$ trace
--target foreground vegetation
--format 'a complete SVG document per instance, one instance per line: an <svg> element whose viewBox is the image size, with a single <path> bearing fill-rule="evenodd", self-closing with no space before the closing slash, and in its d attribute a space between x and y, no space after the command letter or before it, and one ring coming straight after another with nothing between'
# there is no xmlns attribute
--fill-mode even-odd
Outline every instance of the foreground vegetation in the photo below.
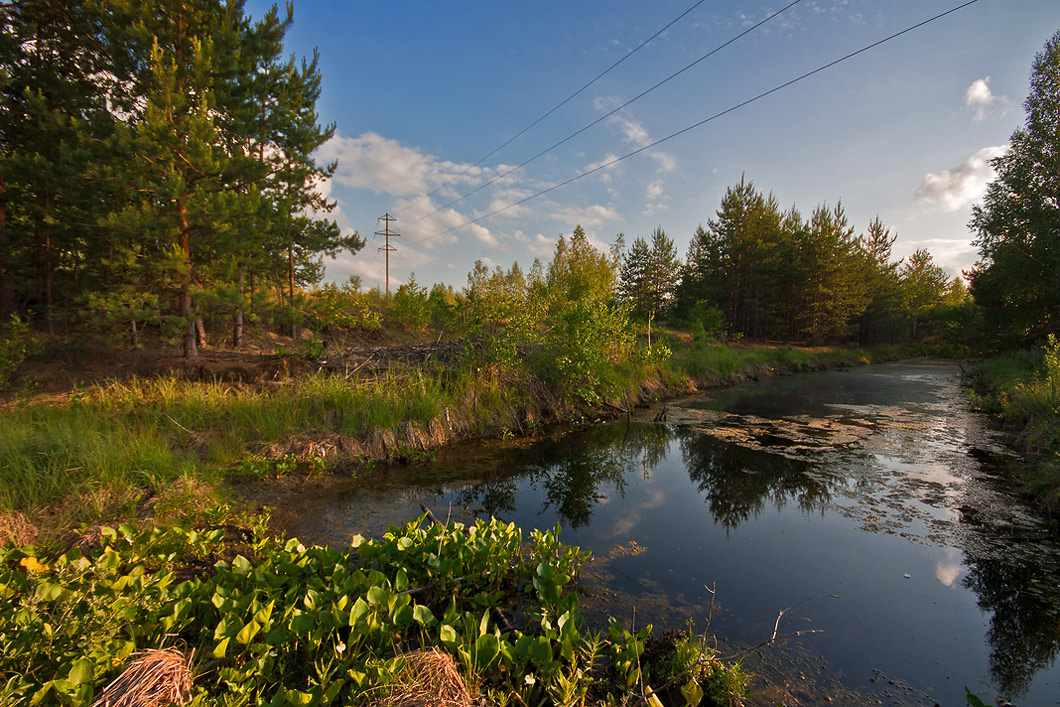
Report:
<svg viewBox="0 0 1060 707"><path fill-rule="evenodd" d="M528 540L512 525L496 521L424 527L423 517L374 541L356 535L348 548L323 548L251 534L238 551L224 541L225 530L104 528L95 545L50 555L30 547L0 546L0 670L6 677L0 688L0 701L88 706L135 652L169 645L192 657L191 705L274 705L379 704L396 695L411 699L432 686L415 673L415 655L438 646L454 658L470 696L484 696L489 704L543 705L617 704L634 695L642 699L655 687L672 703L729 705L744 696L745 682L738 664L724 665L705 642L687 635L649 649L651 626L632 632L613 619L604 634L585 630L571 585L587 555L559 543L557 531L533 532Z"/></svg>
<svg viewBox="0 0 1060 707"><path fill-rule="evenodd" d="M1053 515L1060 514L1060 344L1052 334L1044 345L1028 351L1013 352L983 361L972 372L973 402L979 409L996 414L1013 433L1018 447L1027 462L1022 468L1021 484Z"/></svg>

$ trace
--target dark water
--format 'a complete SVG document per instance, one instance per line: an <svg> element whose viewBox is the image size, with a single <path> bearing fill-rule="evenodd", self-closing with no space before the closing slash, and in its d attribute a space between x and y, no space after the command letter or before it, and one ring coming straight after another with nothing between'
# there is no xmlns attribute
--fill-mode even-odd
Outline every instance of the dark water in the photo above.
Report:
<svg viewBox="0 0 1060 707"><path fill-rule="evenodd" d="M673 404L663 425L645 420L602 424L547 440L485 443L444 450L433 463L381 470L364 480L316 480L274 499L280 521L305 541L345 543L354 532L374 533L417 516L420 502L459 521L493 514L527 528L562 524L564 540L593 551L596 558L585 579L589 617L609 614L642 625L679 626L690 617L703 629L713 588L717 591L711 629L721 637L725 651L759 643L770 636L779 610L815 596L784 615L781 631L820 630L749 658L747 667L771 676L780 693L760 695L764 704L783 695L812 704L828 698L840 704L963 704L966 686L990 703L999 695L1019 705L1060 705L1060 545L1046 523L1008 490L1004 478L1017 465L984 418L966 410L953 363L919 361L775 379Z"/></svg>

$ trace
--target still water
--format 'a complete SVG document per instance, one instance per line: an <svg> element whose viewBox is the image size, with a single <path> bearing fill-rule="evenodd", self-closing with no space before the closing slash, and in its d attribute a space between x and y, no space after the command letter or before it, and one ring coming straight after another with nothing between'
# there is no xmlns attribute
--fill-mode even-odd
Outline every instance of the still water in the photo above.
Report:
<svg viewBox="0 0 1060 707"><path fill-rule="evenodd" d="M445 449L430 463L382 469L366 478L317 480L276 491L277 520L306 542L345 543L353 533L380 533L388 523L404 523L419 514L420 503L458 521L492 514L527 528L562 525L564 541L592 551L595 558L583 581L588 618L610 615L663 629L693 623L701 630L716 592L710 631L720 636L723 652L759 643L770 636L778 611L809 599L783 615L781 631L819 630L757 653L747 667L769 676L776 693L761 687L759 702L784 698L840 704L962 705L966 686L990 703L1000 696L1018 705L1060 705L1060 543L1050 526L1008 490L1004 477L1019 466L987 419L966 410L955 363L925 360L773 379L672 403L662 423L651 422L659 408L632 420L600 424L544 439L481 443Z"/></svg>

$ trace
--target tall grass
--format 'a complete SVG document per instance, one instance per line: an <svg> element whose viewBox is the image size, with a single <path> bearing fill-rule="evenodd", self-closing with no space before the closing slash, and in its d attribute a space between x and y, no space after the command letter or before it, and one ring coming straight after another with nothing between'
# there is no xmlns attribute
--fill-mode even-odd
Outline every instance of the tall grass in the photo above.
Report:
<svg viewBox="0 0 1060 707"><path fill-rule="evenodd" d="M0 489L0 511L31 511L84 496L93 489L107 490L117 508L99 508L100 514L125 509L145 492L156 492L184 474L213 477L216 471L278 440L295 436L337 434L360 438L374 428L394 429L408 420L425 426L448 406L454 409L472 381L437 370L387 374L354 384L336 376L310 375L273 389L216 382L196 382L169 377L114 382L79 393L68 401L13 404L0 412L0 468L4 477Z"/></svg>

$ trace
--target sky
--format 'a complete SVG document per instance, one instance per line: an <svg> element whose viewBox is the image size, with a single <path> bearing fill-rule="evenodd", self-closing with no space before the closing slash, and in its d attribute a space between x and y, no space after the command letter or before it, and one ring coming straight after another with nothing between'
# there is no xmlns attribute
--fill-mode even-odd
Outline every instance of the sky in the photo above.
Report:
<svg viewBox="0 0 1060 707"><path fill-rule="evenodd" d="M390 262L391 290L415 274L416 283L464 285L476 259L491 267L550 260L558 237L580 224L597 247L607 249L621 232L627 244L662 227L683 258L695 229L714 217L726 189L746 178L787 208L795 204L806 217L818 204L841 202L857 234L877 216L896 234L895 259L925 247L952 276L971 267L977 256L967 224L992 175L989 159L1004 152L1012 131L1023 125L1029 73L1034 56L1060 27L1060 4L1054 0L981 0L749 103L743 103L831 62L960 5L964 0L797 0L718 0L601 0L336 2L332 0L297 0L285 48L301 57L318 52L323 90L316 106L322 123L335 125L334 137L317 151L318 162L337 162L333 177L319 187L337 204L331 218L368 238L364 249L325 260L328 280L341 283L356 274L365 287L385 287L384 238L375 236L384 213L396 217ZM628 158L535 197L550 188L645 147ZM245 12L258 18L273 3L248 0ZM654 85L715 50L713 54L653 90ZM653 147L648 145L703 121L707 121Z"/></svg>

